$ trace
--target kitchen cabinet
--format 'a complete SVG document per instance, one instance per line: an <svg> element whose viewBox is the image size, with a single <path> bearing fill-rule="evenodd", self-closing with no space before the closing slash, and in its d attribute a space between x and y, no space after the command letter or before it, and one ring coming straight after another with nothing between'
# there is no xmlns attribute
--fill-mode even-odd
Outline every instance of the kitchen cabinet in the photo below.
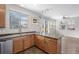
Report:
<svg viewBox="0 0 79 59"><path fill-rule="evenodd" d="M26 49L30 47L30 42L29 35L25 36L24 36L23 42L24 46L24 49Z"/></svg>
<svg viewBox="0 0 79 59"><path fill-rule="evenodd" d="M33 35L28 35L24 36L24 40L23 38L24 44L24 49L26 49L32 47L34 44L34 39Z"/></svg>
<svg viewBox="0 0 79 59"><path fill-rule="evenodd" d="M35 45L37 45L35 46L46 52L51 54L58 53L58 51L60 48L59 49L60 46L58 44L58 40L56 38L46 37L48 36L37 35L29 34L31 35L27 35L20 37L14 38L13 43L13 53L17 53L24 50L29 48Z"/></svg>
<svg viewBox="0 0 79 59"><path fill-rule="evenodd" d="M30 36L30 45L32 46L36 45L34 43L34 38L35 40L34 36L36 35L33 34L28 36Z"/></svg>
<svg viewBox="0 0 79 59"><path fill-rule="evenodd" d="M0 5L0 28L4 28L5 26L5 13L6 9L5 5L1 4Z"/></svg>
<svg viewBox="0 0 79 59"><path fill-rule="evenodd" d="M38 39L37 35L35 35L35 39L34 40L35 46L39 47L39 43L40 45L39 41L39 37Z"/></svg>
<svg viewBox="0 0 79 59"><path fill-rule="evenodd" d="M13 39L13 53L17 53L23 50L23 37L17 37Z"/></svg>
<svg viewBox="0 0 79 59"><path fill-rule="evenodd" d="M44 38L45 37L37 35L35 40L36 46L43 50L45 49L45 45Z"/></svg>
<svg viewBox="0 0 79 59"><path fill-rule="evenodd" d="M35 43L37 47L43 50L48 53L52 54L53 53L58 53L58 49L57 51L58 47L58 44L57 46L58 40L56 38L52 38L44 36L36 35Z"/></svg>
<svg viewBox="0 0 79 59"><path fill-rule="evenodd" d="M19 37L14 38L13 41L13 53L17 53L24 50L29 48L33 46L34 44L34 35L33 34L31 35L27 35Z"/></svg>
<svg viewBox="0 0 79 59"><path fill-rule="evenodd" d="M45 38L47 46L47 52L51 54L52 53L57 53L57 39L53 38Z"/></svg>
<svg viewBox="0 0 79 59"><path fill-rule="evenodd" d="M46 52L47 52L47 47L48 49L47 44L45 40L45 37L44 36L36 35L35 44L36 46Z"/></svg>

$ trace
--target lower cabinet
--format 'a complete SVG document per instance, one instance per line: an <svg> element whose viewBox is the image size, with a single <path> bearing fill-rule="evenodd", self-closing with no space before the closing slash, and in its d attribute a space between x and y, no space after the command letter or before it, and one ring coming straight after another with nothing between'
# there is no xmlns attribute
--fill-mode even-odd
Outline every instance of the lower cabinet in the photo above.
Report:
<svg viewBox="0 0 79 59"><path fill-rule="evenodd" d="M25 49L32 47L34 44L34 35L26 35L28 36L24 36L23 42L24 46L24 50Z"/></svg>
<svg viewBox="0 0 79 59"><path fill-rule="evenodd" d="M22 41L23 37L16 37L18 38L14 38L13 43L13 53L17 53L23 50L23 39Z"/></svg>
<svg viewBox="0 0 79 59"><path fill-rule="evenodd" d="M39 43L40 45L38 37L35 35L35 39L34 40L35 46L39 47Z"/></svg>
<svg viewBox="0 0 79 59"><path fill-rule="evenodd" d="M35 35L33 34L34 35L29 35L30 43L30 45L31 47L35 45L34 40Z"/></svg>
<svg viewBox="0 0 79 59"><path fill-rule="evenodd" d="M51 54L53 53L57 53L57 40L53 38L52 39L50 38L45 38L47 46L47 52Z"/></svg>
<svg viewBox="0 0 79 59"><path fill-rule="evenodd" d="M13 43L13 53L17 53L21 51L29 48L35 45L39 48L45 51L46 52L51 54L58 53L58 49L61 49L57 47L60 46L58 44L58 40L57 39L44 36L39 35L35 35L31 34L33 35L28 35L20 37L18 37L14 38Z"/></svg>
<svg viewBox="0 0 79 59"><path fill-rule="evenodd" d="M48 37L37 35L35 41L37 47L43 50L48 53L52 54L53 53L57 53L58 52L57 49L57 39Z"/></svg>
<svg viewBox="0 0 79 59"><path fill-rule="evenodd" d="M25 35L27 36L18 37L14 38L13 43L13 53L17 53L24 50L25 49L32 47L34 44L34 35Z"/></svg>
<svg viewBox="0 0 79 59"><path fill-rule="evenodd" d="M25 36L24 36L23 42L24 46L24 49L26 49L30 47L30 42L29 35Z"/></svg>
<svg viewBox="0 0 79 59"><path fill-rule="evenodd" d="M38 47L43 50L45 50L45 44L44 37L42 36L37 35L35 41L37 42L35 42L37 47Z"/></svg>

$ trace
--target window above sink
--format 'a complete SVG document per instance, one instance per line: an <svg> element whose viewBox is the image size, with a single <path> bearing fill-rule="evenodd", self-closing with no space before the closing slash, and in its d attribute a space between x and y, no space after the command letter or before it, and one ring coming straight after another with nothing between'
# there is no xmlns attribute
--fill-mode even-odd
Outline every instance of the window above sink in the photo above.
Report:
<svg viewBox="0 0 79 59"><path fill-rule="evenodd" d="M27 28L28 24L28 15L22 13L17 11L10 10L9 13L10 24L10 28L13 29L23 28Z"/></svg>

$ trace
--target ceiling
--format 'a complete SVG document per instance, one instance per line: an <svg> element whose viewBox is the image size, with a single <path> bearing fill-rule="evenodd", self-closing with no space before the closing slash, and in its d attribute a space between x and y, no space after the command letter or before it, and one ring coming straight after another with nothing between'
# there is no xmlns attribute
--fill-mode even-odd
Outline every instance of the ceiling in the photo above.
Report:
<svg viewBox="0 0 79 59"><path fill-rule="evenodd" d="M65 17L74 17L79 16L79 4L26 4L22 5L19 5L25 8L36 12L44 15L48 17L56 19L60 19L64 16Z"/></svg>

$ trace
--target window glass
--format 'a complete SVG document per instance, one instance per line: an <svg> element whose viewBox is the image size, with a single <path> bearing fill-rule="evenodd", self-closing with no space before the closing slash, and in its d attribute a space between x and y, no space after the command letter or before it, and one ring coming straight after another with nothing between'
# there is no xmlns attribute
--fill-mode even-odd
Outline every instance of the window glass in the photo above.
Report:
<svg viewBox="0 0 79 59"><path fill-rule="evenodd" d="M28 23L27 25L28 21L28 16L22 13L10 10L9 12L10 20L10 28L12 29L21 28L19 27L23 28L27 28Z"/></svg>

